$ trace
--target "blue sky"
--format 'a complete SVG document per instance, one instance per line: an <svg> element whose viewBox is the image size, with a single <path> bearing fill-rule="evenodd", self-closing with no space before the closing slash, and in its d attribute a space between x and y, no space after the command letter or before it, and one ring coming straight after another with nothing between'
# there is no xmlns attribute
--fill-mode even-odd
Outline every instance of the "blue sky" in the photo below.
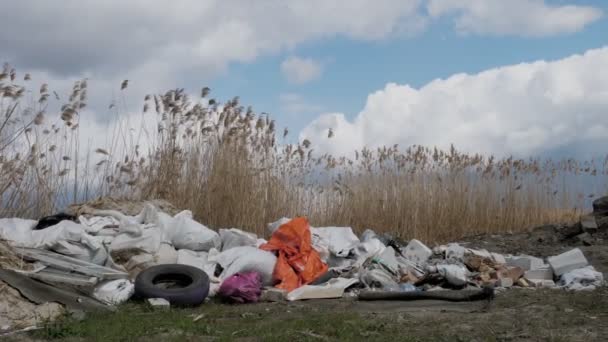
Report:
<svg viewBox="0 0 608 342"><path fill-rule="evenodd" d="M20 70L31 72L35 81L48 82L51 89L66 94L75 80L87 77L91 91L87 115L96 119L93 126L80 128L88 132L97 132L116 117L106 110L123 79L130 79L125 111L137 119L143 96L181 86L195 93L206 84L221 101L238 94L243 105L252 105L257 112L270 112L280 128L289 126L291 141L311 139L316 150L345 155L366 146L422 144L446 148L451 144L470 152L522 155L604 155L608 132L608 2L597 0L270 0L262 2L249 0L184 0L172 3L157 0L124 2L118 0L96 1L90 0L54 2L31 0L4 3L0 18L0 56ZM328 129L335 130L335 139L327 140Z"/></svg>
<svg viewBox="0 0 608 342"><path fill-rule="evenodd" d="M457 73L475 73L496 67L540 60L555 60L608 45L608 21L605 17L593 23L578 32L548 37L495 36L463 35L454 31L451 17L446 17L430 26L428 30L420 35L375 42L358 41L342 38L327 39L303 44L292 51L270 56L261 57L250 63L235 63L212 83L217 95L223 98L239 94L244 103L250 103L259 110L271 113L278 122L294 131L299 131L322 111L345 113L348 118L356 116L365 104L367 95L376 90L383 88L386 83L392 82L420 87L437 78L445 78ZM281 73L280 63L292 54L327 62L321 77L306 84L290 84ZM282 105L280 95L286 93L300 94L304 102L314 108L297 113L289 113ZM587 5L597 7L608 13L608 2L598 0L546 1L551 4Z"/></svg>

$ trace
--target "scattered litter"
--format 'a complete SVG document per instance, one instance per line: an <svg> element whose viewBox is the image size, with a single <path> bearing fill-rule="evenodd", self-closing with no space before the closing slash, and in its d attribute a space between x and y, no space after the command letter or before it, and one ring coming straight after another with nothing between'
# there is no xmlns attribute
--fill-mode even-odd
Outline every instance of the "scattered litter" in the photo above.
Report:
<svg viewBox="0 0 608 342"><path fill-rule="evenodd" d="M406 243L388 234L378 234L369 228L358 237L350 227L311 227L306 217L282 218L267 225L269 239L236 228L213 230L194 220L191 211L181 211L154 201L137 206L111 201L106 209L101 200L94 205L78 205L71 213L48 216L37 221L14 218L0 219L0 304L14 306L15 312L33 312L17 325L17 315L0 311L0 333L40 325L39 317L54 319L65 307L70 310L109 310L135 297L144 299L155 308L166 309L172 306L197 306L214 296L235 303L275 302L344 297L366 300L405 300L432 299L452 301L488 300L493 298L495 288L505 291L510 288L561 288L575 291L592 290L604 284L604 276L589 264L582 251L576 248L556 256L541 258L529 255L505 255L482 249L468 248L455 242L430 248L421 241L413 239ZM605 228L608 217L608 201L594 203L594 213L581 218L574 241L585 246L599 239L595 233ZM201 320L205 315L197 315L193 321Z"/></svg>

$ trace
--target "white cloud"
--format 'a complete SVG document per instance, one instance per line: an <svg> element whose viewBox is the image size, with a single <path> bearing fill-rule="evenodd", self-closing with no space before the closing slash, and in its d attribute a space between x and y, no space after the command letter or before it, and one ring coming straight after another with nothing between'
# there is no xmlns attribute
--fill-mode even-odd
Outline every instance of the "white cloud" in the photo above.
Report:
<svg viewBox="0 0 608 342"><path fill-rule="evenodd" d="M295 56L290 56L281 63L281 71L288 82L295 84L302 84L310 82L317 79L321 76L323 70L323 66L320 62L316 61L311 58L302 58Z"/></svg>
<svg viewBox="0 0 608 342"><path fill-rule="evenodd" d="M294 115L306 113L317 113L323 111L323 107L319 105L312 103L308 102L304 97L299 94L291 93L284 93L286 94L281 94L279 98L281 110L287 114Z"/></svg>
<svg viewBox="0 0 608 342"><path fill-rule="evenodd" d="M446 148L453 143L457 148L472 152L525 155L538 154L564 149L573 149L584 147L586 151L608 143L608 117L605 112L608 107L608 46L552 62L541 61L491 69L477 74L457 74L445 79L437 79L416 90L408 85L387 84L385 88L369 95L364 109L351 121L347 120L344 114L337 113L322 115L307 126L300 134L301 139L308 138L315 144L317 151L338 154L352 153L353 149L399 144L403 147L416 144ZM333 139L327 139L327 131L331 127L336 135Z"/></svg>
<svg viewBox="0 0 608 342"><path fill-rule="evenodd" d="M429 0L427 7L431 17L438 17L448 14L456 14L455 23L456 29L462 33L508 35L537 36L546 36L576 32L581 30L587 25L599 19L602 15L602 10L589 6L559 5L549 5L543 0Z"/></svg>

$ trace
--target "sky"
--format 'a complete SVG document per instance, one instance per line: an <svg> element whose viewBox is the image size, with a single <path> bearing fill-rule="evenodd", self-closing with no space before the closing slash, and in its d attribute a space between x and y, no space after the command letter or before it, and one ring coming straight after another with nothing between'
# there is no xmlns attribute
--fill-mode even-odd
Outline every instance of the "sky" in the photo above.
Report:
<svg viewBox="0 0 608 342"><path fill-rule="evenodd" d="M92 118L82 128L89 140L118 118L107 107L120 93L121 80L129 79L129 87L124 93L125 117L140 118L144 94L164 92L177 86L197 94L203 86L210 86L213 95L224 102L235 95L258 112L269 112L280 128L289 127L291 141L310 139L317 153L349 154L363 147L425 145L446 148L453 144L460 150L498 155L587 157L607 155L608 128L608 2L597 0L180 0L171 2L151 0L66 0L60 1L28 0L14 1L0 0L0 58L23 72L30 72L34 82L44 82L61 94L67 93L76 79L88 78L90 100L86 115ZM331 140L327 137L329 128L335 133Z"/></svg>

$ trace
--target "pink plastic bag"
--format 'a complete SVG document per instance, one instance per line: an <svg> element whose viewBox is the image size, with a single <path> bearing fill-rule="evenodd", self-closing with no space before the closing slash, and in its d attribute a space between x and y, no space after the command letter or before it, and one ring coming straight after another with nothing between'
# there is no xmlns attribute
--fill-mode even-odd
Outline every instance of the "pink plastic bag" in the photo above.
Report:
<svg viewBox="0 0 608 342"><path fill-rule="evenodd" d="M261 276L256 272L248 272L244 273L237 273L224 280L219 289L218 294L222 298L229 301L237 303L253 303L258 301L261 295L262 287Z"/></svg>

